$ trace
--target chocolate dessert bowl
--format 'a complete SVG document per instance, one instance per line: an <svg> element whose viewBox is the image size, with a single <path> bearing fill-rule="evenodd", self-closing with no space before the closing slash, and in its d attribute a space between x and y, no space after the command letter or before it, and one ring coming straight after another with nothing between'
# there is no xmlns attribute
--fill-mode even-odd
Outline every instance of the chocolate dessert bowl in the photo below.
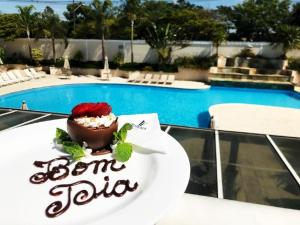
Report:
<svg viewBox="0 0 300 225"><path fill-rule="evenodd" d="M118 127L117 122L117 120L112 123L109 127L100 126L99 128L92 128L86 127L78 123L71 117L69 117L67 121L67 129L69 134L73 141L77 142L82 146L84 142L87 143L88 147L94 150L97 150L105 147L110 145L112 143L113 137L113 132L116 132Z"/></svg>
<svg viewBox="0 0 300 225"><path fill-rule="evenodd" d="M112 107L106 103L82 103L72 108L72 113L69 117L67 121L67 129L71 139L82 146L85 142L88 147L94 150L100 150L104 148L107 150L111 149L109 147L113 140L113 133L117 131L118 128L117 119L112 113Z"/></svg>

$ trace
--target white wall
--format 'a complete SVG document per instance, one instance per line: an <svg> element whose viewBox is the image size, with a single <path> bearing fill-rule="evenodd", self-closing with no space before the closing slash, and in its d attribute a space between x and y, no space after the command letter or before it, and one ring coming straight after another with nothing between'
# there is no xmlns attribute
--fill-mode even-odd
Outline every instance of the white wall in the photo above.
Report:
<svg viewBox="0 0 300 225"><path fill-rule="evenodd" d="M62 57L67 56L71 59L79 49L83 53L85 61L96 61L101 60L102 56L101 40L71 39L68 40L69 46L64 50L64 40L58 39L60 40L56 40L56 51L57 57ZM282 54L280 46L275 47L265 42L227 42L219 47L219 53L227 57L231 57L239 53L243 48L251 46L255 53L268 57L275 57ZM179 56L191 56L195 55L208 56L214 54L215 52L211 42L203 41L194 41L186 48L182 49L178 49L173 52L173 59ZM157 60L157 55L155 51L149 48L149 46L142 40L136 40L134 43L134 62L142 62L155 63ZM130 62L130 40L106 40L105 45L110 62L119 51L123 51L125 58L125 62ZM15 53L24 55L24 56L28 57L27 39L17 39L13 41L7 41L0 40L0 45L4 47L8 56L10 56ZM52 59L52 47L50 39L42 39L36 40L32 39L32 46L35 48L40 48L43 52L45 59ZM294 50L289 52L288 56L300 57L300 50Z"/></svg>

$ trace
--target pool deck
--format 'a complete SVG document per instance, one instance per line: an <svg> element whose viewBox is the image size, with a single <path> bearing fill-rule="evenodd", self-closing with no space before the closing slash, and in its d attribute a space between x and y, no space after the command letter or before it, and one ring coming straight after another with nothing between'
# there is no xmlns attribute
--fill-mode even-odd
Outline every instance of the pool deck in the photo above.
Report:
<svg viewBox="0 0 300 225"><path fill-rule="evenodd" d="M90 75L78 76L72 76L68 79L61 79L63 78L56 75L48 75L44 78L42 78L14 84L7 86L0 87L0 95L6 94L18 91L34 88L51 86L68 84L89 83L97 83L126 84L137 85L154 86L174 88L193 89L206 89L210 87L201 82L187 81L183 81L175 80L172 85L154 84L141 83L137 83L127 82L127 79L119 77L113 77L108 81L103 81L98 77Z"/></svg>
<svg viewBox="0 0 300 225"><path fill-rule="evenodd" d="M214 128L218 130L222 130L242 132L253 133L266 134L282 136L296 137L300 137L300 109L287 108L281 107L266 106L246 104L220 104L209 107L209 112L212 117L213 115L214 124Z"/></svg>

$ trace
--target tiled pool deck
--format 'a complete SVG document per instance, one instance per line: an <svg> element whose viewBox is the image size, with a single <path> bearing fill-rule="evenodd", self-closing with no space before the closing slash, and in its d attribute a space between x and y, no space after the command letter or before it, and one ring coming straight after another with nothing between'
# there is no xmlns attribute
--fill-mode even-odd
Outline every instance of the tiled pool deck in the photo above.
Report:
<svg viewBox="0 0 300 225"><path fill-rule="evenodd" d="M266 209L266 214L270 214L278 212L273 218L278 218L277 222L281 219L289 216L289 223L284 224L297 224L295 219L300 217L300 171L300 153L299 149L300 143L300 138L294 138L256 134L221 131L209 129L200 129L174 126L162 125L162 130L169 133L172 136L183 146L189 158L191 166L191 174L188 186L182 204L192 204L200 209L205 210L205 203L209 209L214 206L210 203L215 202L217 208L222 206L226 209L225 200L217 202L213 198L232 200L246 202L248 216L256 216L258 208L262 212ZM28 111L5 109L0 109L0 132L5 132L6 129L11 129L28 124L67 117L67 115ZM228 210L232 206L232 210L245 207L245 204L239 204L228 201ZM171 223L172 218L170 218L158 224L160 225L171 224L184 224L182 223ZM257 205L257 209L251 203L270 206L281 207L279 208L270 208ZM195 218L201 219L201 213L208 213L204 212L195 213ZM202 201L193 202L196 200L190 199L191 194ZM250 212L248 207L253 208L255 215ZM226 224L212 220L216 222L210 224ZM245 224L264 224L262 223L242 223ZM187 224L200 224L199 221L195 223L184 223ZM255 221L260 222L259 216ZM211 210L208 215L213 216ZM283 209L283 208L296 209L294 210ZM259 215L266 219L265 215ZM206 198L202 196L213 197L211 198ZM238 224L233 222L230 224ZM208 218L203 215L203 218Z"/></svg>
<svg viewBox="0 0 300 225"><path fill-rule="evenodd" d="M64 79L56 75L48 75L44 78L37 79L6 86L0 87L0 95L1 95L13 92L18 91L34 88L49 86L58 85L70 84L87 83L109 83L124 84L128 84L127 79L119 77L113 77L108 81L103 81L98 77L90 75L76 76L70 76L69 79ZM154 84L150 85L157 86L162 86L174 88L197 89L205 89L210 87L201 82L183 81L178 81L176 79L172 85ZM129 84L141 85L149 85L151 84L139 83L132 83Z"/></svg>
<svg viewBox="0 0 300 225"><path fill-rule="evenodd" d="M209 111L210 115L214 117L214 128L217 129L231 131L247 132L252 133L269 134L283 136L296 137L300 138L300 109L281 107L266 106L249 104L244 104L230 103L228 104L221 104L215 105L210 107Z"/></svg>

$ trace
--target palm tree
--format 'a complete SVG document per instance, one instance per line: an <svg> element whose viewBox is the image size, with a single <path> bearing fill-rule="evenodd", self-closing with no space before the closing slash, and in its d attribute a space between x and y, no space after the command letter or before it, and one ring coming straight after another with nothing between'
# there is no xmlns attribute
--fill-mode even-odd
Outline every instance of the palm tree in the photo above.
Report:
<svg viewBox="0 0 300 225"><path fill-rule="evenodd" d="M137 13L138 13L141 1L139 0L125 0L124 7L123 11L124 11L126 15L129 19L131 23L131 63L135 62L134 61L133 45L134 33L134 27L135 21L137 18Z"/></svg>
<svg viewBox="0 0 300 225"><path fill-rule="evenodd" d="M102 60L104 61L106 55L104 43L105 37L105 30L107 29L108 25L108 18L110 15L110 10L112 6L112 1L110 0L104 0L103 2L99 0L93 0L93 2L91 4L92 11L94 20L95 20L96 24L96 29L101 31L102 49Z"/></svg>
<svg viewBox="0 0 300 225"><path fill-rule="evenodd" d="M274 38L273 45L278 46L276 45L281 45L283 50L284 55L284 58L287 58L287 55L286 55L289 50L296 49L300 49L300 28L298 27L285 24L283 24L278 26L275 32Z"/></svg>
<svg viewBox="0 0 300 225"><path fill-rule="evenodd" d="M174 29L170 24L158 26L154 23L150 23L152 25L146 28L146 32L144 37L147 44L149 44L151 48L156 50L158 54L159 59L159 63L160 65L164 65L170 63L172 51L176 48L184 48L188 46L188 45L187 41L183 40L177 40L176 35L177 37L177 33L181 30L177 29Z"/></svg>
<svg viewBox="0 0 300 225"><path fill-rule="evenodd" d="M53 56L53 61L55 64L56 60L56 55L55 42L55 38L59 37L63 38L67 37L65 35L66 32L63 25L62 24L58 15L54 13L54 11L51 7L47 6L42 13L42 19L44 27L43 30L46 37L51 37Z"/></svg>
<svg viewBox="0 0 300 225"><path fill-rule="evenodd" d="M32 59L31 45L30 40L31 29L33 24L34 24L34 19L33 10L35 10L35 7L32 5L28 5L30 6L23 6L25 7L17 6L15 7L18 9L19 13L18 25L26 30L27 38L28 42L28 46L29 54L30 58Z"/></svg>

